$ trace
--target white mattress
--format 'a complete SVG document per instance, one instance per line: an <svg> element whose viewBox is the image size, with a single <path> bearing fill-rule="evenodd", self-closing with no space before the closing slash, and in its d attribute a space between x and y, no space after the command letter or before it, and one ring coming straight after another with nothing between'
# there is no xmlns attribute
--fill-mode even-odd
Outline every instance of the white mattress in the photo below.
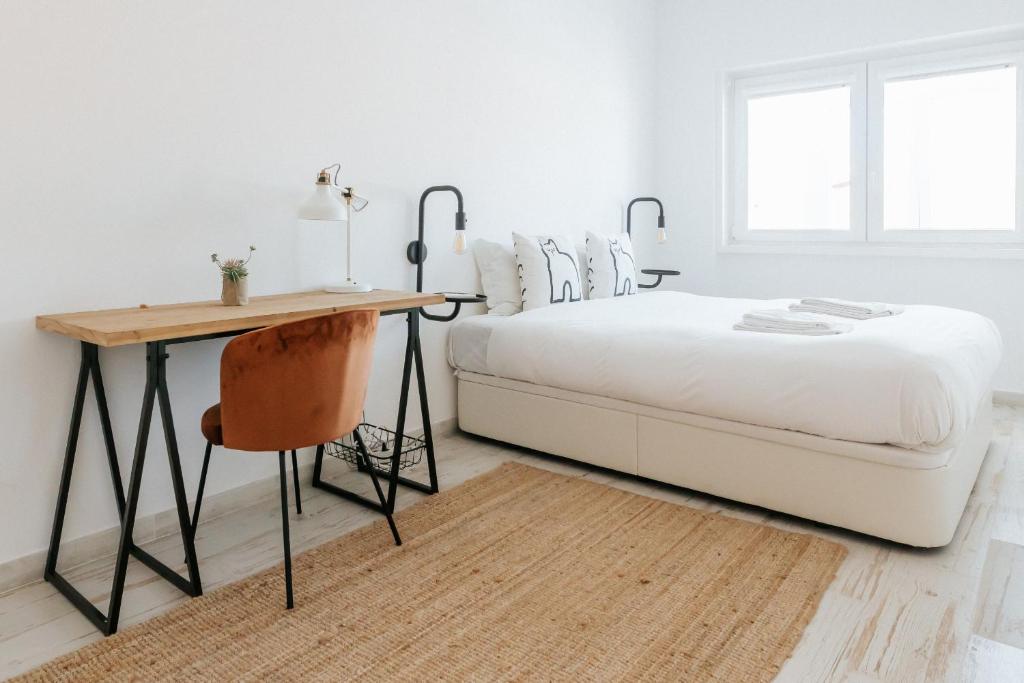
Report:
<svg viewBox="0 0 1024 683"><path fill-rule="evenodd" d="M767 301L705 297L678 292L653 292L634 297L595 300L551 306L511 316L474 316L453 325L450 341L450 360L457 369L624 400L666 409L857 442L888 444L931 452L945 451L956 445L972 423L979 403L989 390L1002 350L999 332L990 320L967 311L931 306L907 306L903 315L867 321L844 320L855 328L849 333L821 338L733 331L732 326L746 311L787 306L792 300Z"/></svg>
<svg viewBox="0 0 1024 683"><path fill-rule="evenodd" d="M449 363L454 369L481 374L494 374L488 370L487 354L491 333L495 327L511 319L515 316L487 315L461 317L450 329L449 344Z"/></svg>

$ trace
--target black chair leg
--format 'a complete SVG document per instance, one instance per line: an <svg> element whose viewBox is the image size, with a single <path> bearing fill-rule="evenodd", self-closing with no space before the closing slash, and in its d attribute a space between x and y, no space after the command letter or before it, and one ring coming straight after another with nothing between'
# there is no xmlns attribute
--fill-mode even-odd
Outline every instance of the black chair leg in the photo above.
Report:
<svg viewBox="0 0 1024 683"><path fill-rule="evenodd" d="M396 546L401 546L402 542L394 520L375 472L375 468L371 464L363 441L357 429L353 433L354 439L356 443L360 461L369 473L372 482L391 531L395 542Z"/></svg>
<svg viewBox="0 0 1024 683"><path fill-rule="evenodd" d="M284 553L286 592L286 609L292 609L294 605L293 596L291 555L290 550L288 497L287 490L287 477L284 451L279 451L279 465L281 496L282 524Z"/></svg>
<svg viewBox="0 0 1024 683"><path fill-rule="evenodd" d="M201 505L205 487L212 449L213 443L208 441L206 445L203 463L197 493L191 526L191 533L194 540L197 529Z"/></svg>
<svg viewBox="0 0 1024 683"><path fill-rule="evenodd" d="M296 450L292 450L291 453L293 477L297 514L301 515L302 511L300 491L300 485Z"/></svg>

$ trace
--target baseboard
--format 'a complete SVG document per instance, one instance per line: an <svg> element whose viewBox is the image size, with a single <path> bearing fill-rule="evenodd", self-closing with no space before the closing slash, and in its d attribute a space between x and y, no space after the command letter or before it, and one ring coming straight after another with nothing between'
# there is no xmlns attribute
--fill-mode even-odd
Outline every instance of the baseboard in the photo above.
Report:
<svg viewBox="0 0 1024 683"><path fill-rule="evenodd" d="M269 477L212 495L204 496L202 514L204 520L213 519L259 502L265 498L279 495L279 480L277 474ZM116 551L121 527L114 526L107 529L63 542L60 551L60 565L62 569L77 566L113 555ZM0 594L41 581L47 553L46 549L0 563ZM140 545L168 535L179 533L177 510L172 508L136 519L133 533L134 541ZM455 433L457 426L457 417L433 423L432 432L435 439ZM311 481L313 463L299 465L300 478L305 482ZM423 429L410 432L414 436L422 435ZM190 500L190 509L194 501Z"/></svg>
<svg viewBox="0 0 1024 683"><path fill-rule="evenodd" d="M436 438L448 436L457 432L458 420L456 416L448 419L432 423L432 436ZM420 429L410 432L415 436L421 436L424 430ZM1024 399L1024 394L1021 398Z"/></svg>
<svg viewBox="0 0 1024 683"><path fill-rule="evenodd" d="M1001 390L995 390L993 393L993 403L1013 407L1020 407L1024 406L1024 392L1009 391Z"/></svg>
<svg viewBox="0 0 1024 683"><path fill-rule="evenodd" d="M212 519L258 502L267 497L279 495L279 480L277 474L214 495L204 496L202 514L204 520ZM63 570L115 555L120 535L120 526L114 526L107 529L63 542L60 551L60 566ZM0 595L25 585L41 581L47 550L42 550L0 564ZM137 517L133 531L133 538L137 544L144 544L170 534L179 534L177 512L174 508L149 515ZM300 477L306 482L312 479L312 463L299 466ZM190 510L195 500L189 500Z"/></svg>

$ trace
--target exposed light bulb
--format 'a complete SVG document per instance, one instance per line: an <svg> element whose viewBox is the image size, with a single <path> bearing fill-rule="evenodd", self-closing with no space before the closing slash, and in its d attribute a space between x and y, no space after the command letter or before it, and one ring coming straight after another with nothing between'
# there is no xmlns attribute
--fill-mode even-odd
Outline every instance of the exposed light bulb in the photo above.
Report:
<svg viewBox="0 0 1024 683"><path fill-rule="evenodd" d="M460 255L465 253L467 247L467 243L465 234L465 230L456 230L455 233L454 247L454 252Z"/></svg>
<svg viewBox="0 0 1024 683"><path fill-rule="evenodd" d="M667 233L665 227L659 227L657 229L657 233L656 240L658 244L663 243L667 241Z"/></svg>

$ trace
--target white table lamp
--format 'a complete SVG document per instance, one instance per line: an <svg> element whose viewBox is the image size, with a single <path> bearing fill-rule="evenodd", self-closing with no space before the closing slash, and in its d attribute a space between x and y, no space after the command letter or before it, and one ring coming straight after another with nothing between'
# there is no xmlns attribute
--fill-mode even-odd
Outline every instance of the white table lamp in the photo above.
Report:
<svg viewBox="0 0 1024 683"><path fill-rule="evenodd" d="M344 222L346 226L346 279L343 284L326 286L325 290L329 292L342 293L371 291L373 286L364 282L357 282L354 278L352 272L352 211L359 212L368 205L368 200L354 193L353 188L349 187L341 188L337 183L337 175L340 170L340 164L334 164L319 171L314 192L309 198L300 205L298 212L299 218L305 220ZM335 175L332 181L330 169L335 169Z"/></svg>

